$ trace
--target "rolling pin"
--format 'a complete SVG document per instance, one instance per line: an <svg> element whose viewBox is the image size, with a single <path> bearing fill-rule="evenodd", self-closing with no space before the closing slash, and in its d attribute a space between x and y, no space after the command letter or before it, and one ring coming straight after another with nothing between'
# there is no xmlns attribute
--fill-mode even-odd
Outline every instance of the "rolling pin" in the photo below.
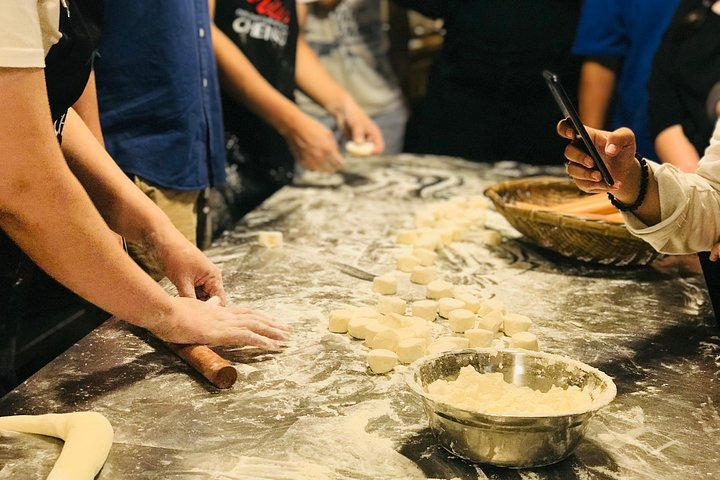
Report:
<svg viewBox="0 0 720 480"><path fill-rule="evenodd" d="M230 363L208 347L204 345L189 345L177 344L165 342L168 347L181 358L201 374L209 381L218 388L223 389L229 388L234 384L237 379L237 371Z"/></svg>

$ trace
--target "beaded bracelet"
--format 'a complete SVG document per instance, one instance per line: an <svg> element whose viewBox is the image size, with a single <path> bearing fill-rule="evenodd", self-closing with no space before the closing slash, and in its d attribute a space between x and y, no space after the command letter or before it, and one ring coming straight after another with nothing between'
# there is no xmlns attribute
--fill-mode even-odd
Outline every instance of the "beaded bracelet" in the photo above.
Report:
<svg viewBox="0 0 720 480"><path fill-rule="evenodd" d="M613 206L619 210L625 212L631 212L636 210L640 207L644 200L647 192L649 180L649 168L645 159L635 152L635 157L639 162L641 169L641 176L639 192L635 201L630 205L626 205L616 200L612 194L608 192L608 197Z"/></svg>

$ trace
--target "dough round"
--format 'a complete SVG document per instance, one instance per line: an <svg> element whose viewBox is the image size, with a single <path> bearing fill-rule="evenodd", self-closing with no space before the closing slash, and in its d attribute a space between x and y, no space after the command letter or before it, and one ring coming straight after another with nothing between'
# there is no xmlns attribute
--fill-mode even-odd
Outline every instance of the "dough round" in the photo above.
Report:
<svg viewBox="0 0 720 480"><path fill-rule="evenodd" d="M496 298L481 301L480 305L476 313L480 316L484 316L494 310L499 310L504 314L506 313L502 302Z"/></svg>
<svg viewBox="0 0 720 480"><path fill-rule="evenodd" d="M419 300L412 303L411 307L412 315L420 317L428 321L435 321L437 316L438 308L438 302L433 300Z"/></svg>
<svg viewBox="0 0 720 480"><path fill-rule="evenodd" d="M509 313L504 316L503 323L503 329L504 333L508 336L512 336L517 333L530 330L529 329L532 324L532 320L528 317L520 314Z"/></svg>
<svg viewBox="0 0 720 480"><path fill-rule="evenodd" d="M417 231L415 230L404 229L398 231L396 235L396 243L401 244L409 245L413 245L417 238Z"/></svg>
<svg viewBox="0 0 720 480"><path fill-rule="evenodd" d="M447 297L441 298L438 302L438 312L440 316L444 318L448 318L449 314L452 310L461 309L465 307L464 303L460 300L452 298Z"/></svg>
<svg viewBox="0 0 720 480"><path fill-rule="evenodd" d="M395 352L385 349L377 349L369 351L366 358L367 363L373 373L378 374L386 373L390 371L398 364L399 360L398 356Z"/></svg>
<svg viewBox="0 0 720 480"><path fill-rule="evenodd" d="M369 347L373 349L382 349L389 350L394 352L397 348L397 345L400 340L400 336L396 329L386 328L376 334L368 344Z"/></svg>
<svg viewBox="0 0 720 480"><path fill-rule="evenodd" d="M417 284L425 285L431 282L436 276L436 272L434 268L430 267L418 266L412 269L410 277L410 281Z"/></svg>
<svg viewBox="0 0 720 480"><path fill-rule="evenodd" d="M375 145L373 142L367 141L361 143L357 143L353 141L348 141L345 145L345 151L352 156L361 157L365 157L369 156L373 154L375 149Z"/></svg>
<svg viewBox="0 0 720 480"><path fill-rule="evenodd" d="M353 317L353 312L348 309L337 309L331 311L329 315L329 331L335 333L346 333L348 328L348 323Z"/></svg>
<svg viewBox="0 0 720 480"><path fill-rule="evenodd" d="M502 238L501 234L496 231L492 230L486 230L482 232L483 241L487 246L495 247L499 246L502 242Z"/></svg>
<svg viewBox="0 0 720 480"><path fill-rule="evenodd" d="M474 313L477 313L480 307L481 303L480 299L474 295L467 293L455 293L453 297L465 303L464 308L469 310Z"/></svg>
<svg viewBox="0 0 720 480"><path fill-rule="evenodd" d="M519 332L511 336L510 341L510 347L536 351L540 350L537 338L535 335L529 332Z"/></svg>
<svg viewBox="0 0 720 480"><path fill-rule="evenodd" d="M453 350L458 349L454 343L436 340L430 344L427 348L427 353L432 354L444 352Z"/></svg>
<svg viewBox="0 0 720 480"><path fill-rule="evenodd" d="M434 299L449 298L453 297L453 292L454 286L452 283L442 280L434 280L427 284L426 291L426 295L428 299Z"/></svg>
<svg viewBox="0 0 720 480"><path fill-rule="evenodd" d="M438 233L432 232L426 232L419 236L415 243L415 247L421 248L433 251L442 246L443 242L442 237Z"/></svg>
<svg viewBox="0 0 720 480"><path fill-rule="evenodd" d="M387 330L387 327L377 320L369 322L365 325L365 344L370 346L376 335L380 332Z"/></svg>
<svg viewBox="0 0 720 480"><path fill-rule="evenodd" d="M438 342L448 343L454 346L454 349L463 349L468 348L469 344L469 340L465 337L453 336L444 336L437 339Z"/></svg>
<svg viewBox="0 0 720 480"><path fill-rule="evenodd" d="M392 313L396 313L404 315L407 307L406 302L402 299L398 297L383 296L378 299L377 310L381 313L387 315Z"/></svg>
<svg viewBox="0 0 720 480"><path fill-rule="evenodd" d="M410 254L401 254L396 257L396 263L397 269L403 272L410 273L420 264L420 259Z"/></svg>
<svg viewBox="0 0 720 480"><path fill-rule="evenodd" d="M480 328L492 331L492 332L497 333L501 330L504 316L501 310L494 310L480 317L479 316L477 327Z"/></svg>
<svg viewBox="0 0 720 480"><path fill-rule="evenodd" d="M463 309L456 309L449 312L448 321L450 328L457 333L462 333L475 327L476 316L469 310Z"/></svg>
<svg viewBox="0 0 720 480"><path fill-rule="evenodd" d="M489 205L487 198L481 195L474 195L467 199L467 206L470 208L482 210L483 209L487 209Z"/></svg>
<svg viewBox="0 0 720 480"><path fill-rule="evenodd" d="M276 231L262 231L258 233L258 243L262 246L267 248L271 248L280 247L283 245L283 236L282 232Z"/></svg>
<svg viewBox="0 0 720 480"><path fill-rule="evenodd" d="M437 260L438 254L432 250L427 249L418 247L413 249L412 255L419 259L420 265L425 266L431 266Z"/></svg>
<svg viewBox="0 0 720 480"><path fill-rule="evenodd" d="M387 274L374 277L373 282L373 291L380 294L385 295L391 295L396 293L397 289L397 280L395 276L391 274Z"/></svg>
<svg viewBox="0 0 720 480"><path fill-rule="evenodd" d="M378 312L376 308L368 306L363 306L361 307L356 307L350 308L353 318L360 317L381 318L384 316Z"/></svg>
<svg viewBox="0 0 720 480"><path fill-rule="evenodd" d="M366 339L367 333L367 328L368 324L373 323L377 321L377 319L368 317L356 317L349 320L348 325L347 332L354 338L362 340Z"/></svg>
<svg viewBox="0 0 720 480"><path fill-rule="evenodd" d="M420 358L425 354L426 342L423 338L412 338L405 338L399 341L397 349L397 354L400 362L405 364L410 363Z"/></svg>
<svg viewBox="0 0 720 480"><path fill-rule="evenodd" d="M465 337L469 340L469 347L474 348L483 348L490 347L494 338L494 332L485 329L477 328L473 328L465 331L464 333Z"/></svg>

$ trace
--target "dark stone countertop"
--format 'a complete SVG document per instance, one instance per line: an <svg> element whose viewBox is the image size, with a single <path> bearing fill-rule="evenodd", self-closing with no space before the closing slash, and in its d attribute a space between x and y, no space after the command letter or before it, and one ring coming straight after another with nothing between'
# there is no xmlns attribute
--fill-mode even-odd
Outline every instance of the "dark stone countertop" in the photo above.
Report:
<svg viewBox="0 0 720 480"><path fill-rule="evenodd" d="M435 444L419 400L406 388L401 371L376 377L367 373L362 343L327 331L327 312L343 305L373 305L370 277L394 270L394 258L402 249L392 238L396 229L412 227L412 214L426 204L458 195L475 195L496 181L549 171L505 162L491 167L446 158L401 156L352 161L345 173L330 176L302 175L296 186L283 189L218 241L208 253L223 268L229 300L257 307L294 326L295 333L287 348L278 354L250 349L218 349L239 369L238 383L230 390L216 390L145 332L112 318L0 401L0 415L97 410L115 426L115 442L99 479L294 479L550 479L720 479L720 337L701 277L670 268L599 266L568 260L527 243L494 211L488 212L487 227L502 233L503 241L497 248L483 245L480 231L442 249L436 266L446 280L471 286L501 299L508 310L531 316L543 350L576 358L613 376L619 391L616 399L592 419L586 436L573 455L558 464L540 469L514 470L471 464L453 456ZM0 432L0 479L45 478L59 453L63 442L53 438ZM258 247L254 235L260 230L278 230L284 233L284 247L277 249ZM422 298L421 289L401 280L398 294L407 299ZM439 320L434 328L441 332L448 327Z"/></svg>

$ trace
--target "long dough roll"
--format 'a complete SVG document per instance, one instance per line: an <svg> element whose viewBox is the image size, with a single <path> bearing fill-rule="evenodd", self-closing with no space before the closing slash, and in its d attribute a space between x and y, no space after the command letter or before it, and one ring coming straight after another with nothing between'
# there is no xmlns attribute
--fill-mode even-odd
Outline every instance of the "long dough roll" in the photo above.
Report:
<svg viewBox="0 0 720 480"><path fill-rule="evenodd" d="M56 437L64 440L65 444L47 480L93 480L104 464L113 442L113 429L110 423L102 414L95 412L75 412L63 414L23 415L0 417L0 429L24 433L30 433Z"/></svg>

